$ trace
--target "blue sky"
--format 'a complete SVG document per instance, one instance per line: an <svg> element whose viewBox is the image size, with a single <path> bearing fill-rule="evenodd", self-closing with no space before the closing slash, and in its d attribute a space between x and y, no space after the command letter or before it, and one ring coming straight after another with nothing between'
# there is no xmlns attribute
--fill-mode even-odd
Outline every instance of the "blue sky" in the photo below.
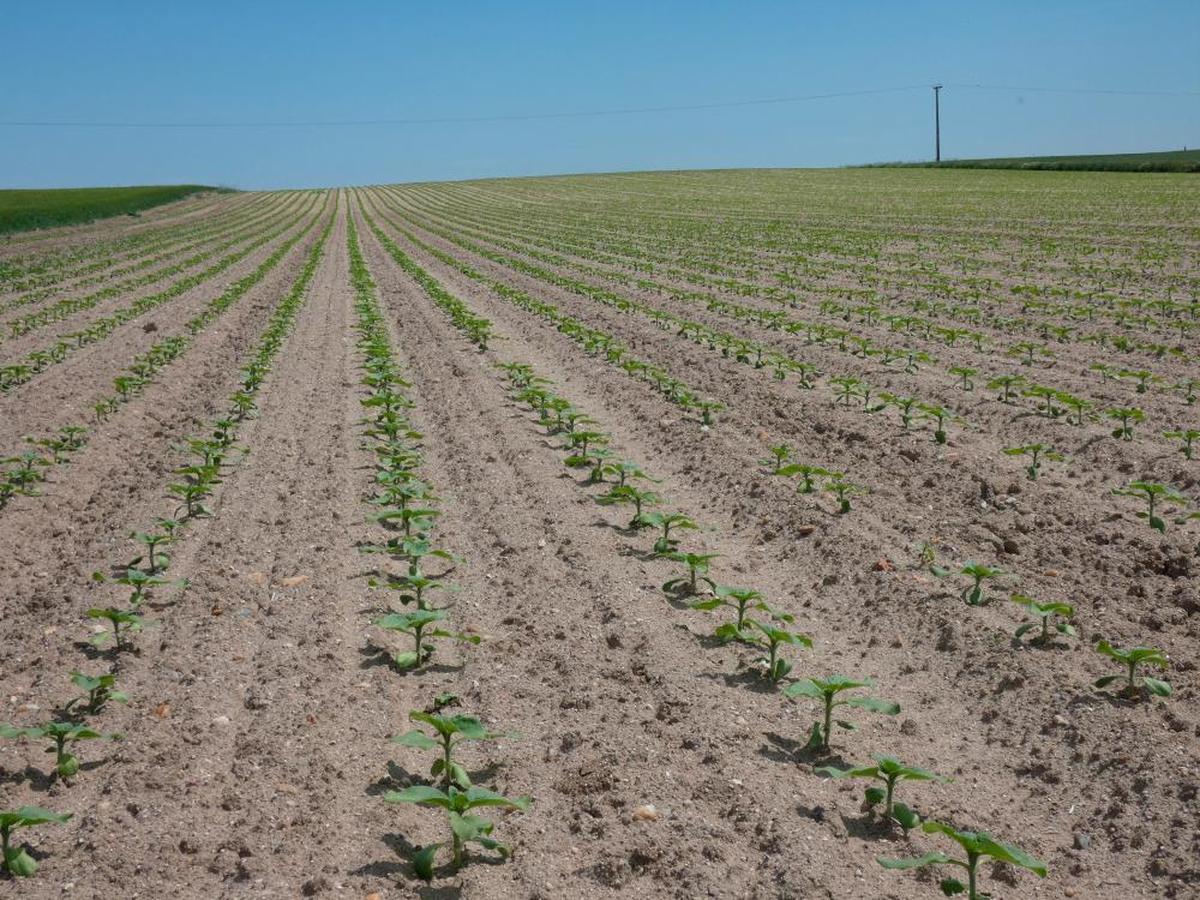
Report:
<svg viewBox="0 0 1200 900"><path fill-rule="evenodd" d="M250 122L460 117L711 103L944 83L1088 89L1149 89L1200 92L1200 4L1194 0L1043 0L1039 2L719 2L715 0L644 2L365 2L67 2L6 5L0 121ZM673 168L834 165L932 156L932 101L927 88L893 93L748 107L546 120L344 127L143 129L0 126L0 187L197 182L252 188L337 185L526 174ZM996 91L950 86L942 94L944 157L1154 150L1200 145L1200 96L1133 96Z"/></svg>

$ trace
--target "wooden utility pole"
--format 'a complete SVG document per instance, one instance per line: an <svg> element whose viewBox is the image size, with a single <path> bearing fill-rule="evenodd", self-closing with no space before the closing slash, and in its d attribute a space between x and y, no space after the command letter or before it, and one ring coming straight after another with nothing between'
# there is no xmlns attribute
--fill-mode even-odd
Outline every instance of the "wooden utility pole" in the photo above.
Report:
<svg viewBox="0 0 1200 900"><path fill-rule="evenodd" d="M940 91L942 87L941 83L932 86L934 92L935 108L935 161L940 163Z"/></svg>

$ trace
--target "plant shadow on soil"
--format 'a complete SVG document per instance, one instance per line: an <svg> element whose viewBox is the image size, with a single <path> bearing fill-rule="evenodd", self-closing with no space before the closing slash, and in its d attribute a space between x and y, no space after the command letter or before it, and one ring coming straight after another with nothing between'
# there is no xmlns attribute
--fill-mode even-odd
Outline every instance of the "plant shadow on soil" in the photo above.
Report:
<svg viewBox="0 0 1200 900"><path fill-rule="evenodd" d="M17 786L23 783L27 783L34 792L44 793L48 792L56 780L55 775L46 773L32 766L28 766L23 769L11 771L0 769L0 786Z"/></svg>
<svg viewBox="0 0 1200 900"><path fill-rule="evenodd" d="M462 886L457 884L440 887L422 884L414 876L410 860L413 853L421 847L411 843L404 835L397 833L387 833L380 838L399 858L395 861L379 861L367 864L351 871L353 875L379 877L409 886L421 900L455 900L462 896ZM467 864L471 866L488 865L504 865L506 860L496 856L471 855ZM450 864L443 864L435 869L434 878L454 876L455 871Z"/></svg>
<svg viewBox="0 0 1200 900"><path fill-rule="evenodd" d="M401 668L396 665L393 659L393 652L384 647L369 642L358 651L364 658L360 664L360 669L368 669L378 667L388 667L401 676L416 674L424 675L460 672L465 666L465 661L456 665L447 663L428 664L412 668Z"/></svg>
<svg viewBox="0 0 1200 900"><path fill-rule="evenodd" d="M46 793L56 784L69 787L70 782L65 780L52 771L48 773L33 766L27 766L20 770L15 770L10 772L0 768L0 786L27 783L34 792ZM107 764L109 760L105 758L80 763L79 770L82 773L94 771Z"/></svg>
<svg viewBox="0 0 1200 900"><path fill-rule="evenodd" d="M765 744L759 746L759 755L767 759L781 763L819 765L830 765L840 768L852 768L854 764L843 757L840 752L808 749L807 740L798 740L773 732L764 732Z"/></svg>
<svg viewBox="0 0 1200 900"><path fill-rule="evenodd" d="M130 647L118 650L115 646L108 646L100 649L88 641L76 641L73 646L90 661L103 661L110 664L114 672L119 671L122 653L130 653L140 656L140 652L137 647Z"/></svg>
<svg viewBox="0 0 1200 900"><path fill-rule="evenodd" d="M774 694L779 692L781 685L772 682L761 673L751 668L744 668L734 672L706 672L698 673L698 677L709 680L720 680L728 687L751 691L760 694ZM698 640L707 649L717 649L727 644L713 637L702 637Z"/></svg>
<svg viewBox="0 0 1200 900"><path fill-rule="evenodd" d="M367 787L365 793L369 796L381 796L392 790L400 790L409 785L429 783L425 776L413 773L390 759L387 764L387 774L378 779ZM477 785L493 780L504 768L500 763L491 763L481 768L467 773L473 784Z"/></svg>

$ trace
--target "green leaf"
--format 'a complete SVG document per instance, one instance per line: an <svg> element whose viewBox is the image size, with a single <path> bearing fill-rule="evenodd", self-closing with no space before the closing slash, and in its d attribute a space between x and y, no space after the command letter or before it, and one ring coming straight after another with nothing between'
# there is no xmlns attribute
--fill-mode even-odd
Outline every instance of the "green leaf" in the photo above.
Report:
<svg viewBox="0 0 1200 900"><path fill-rule="evenodd" d="M821 700L824 698L824 693L815 683L812 679L803 679L787 686L783 692L784 696L790 698L798 696L802 696L814 699Z"/></svg>
<svg viewBox="0 0 1200 900"><path fill-rule="evenodd" d="M1170 697L1173 693L1173 688L1168 682L1147 676L1142 676L1142 682L1148 689L1153 694L1164 697Z"/></svg>
<svg viewBox="0 0 1200 900"><path fill-rule="evenodd" d="M418 654L414 651L404 651L396 653L393 657L393 662L398 668L405 669L415 667L419 662Z"/></svg>
<svg viewBox="0 0 1200 900"><path fill-rule="evenodd" d="M384 801L390 803L411 803L431 805L449 809L451 801L448 795L437 789L426 785L413 785L401 791L390 791L385 794Z"/></svg>
<svg viewBox="0 0 1200 900"><path fill-rule="evenodd" d="M527 810L532 801L527 797L508 798L498 793L480 787L472 787L466 791L468 809L480 806L510 806L522 810Z"/></svg>
<svg viewBox="0 0 1200 900"><path fill-rule="evenodd" d="M5 850L4 861L6 870L16 877L28 877L34 875L38 868L38 864L22 847L10 847Z"/></svg>
<svg viewBox="0 0 1200 900"><path fill-rule="evenodd" d="M393 743L400 745L424 750L428 750L440 748L441 744L420 731L415 729L403 734L395 736L391 739Z"/></svg>
<svg viewBox="0 0 1200 900"><path fill-rule="evenodd" d="M1019 638L1037 627L1037 623L1025 623L1017 628L1014 634L1015 637Z"/></svg>
<svg viewBox="0 0 1200 900"><path fill-rule="evenodd" d="M897 802L893 804L893 817L902 827L906 832L920 824L920 816L903 803Z"/></svg>
<svg viewBox="0 0 1200 900"><path fill-rule="evenodd" d="M877 857L877 862L886 869L902 870L918 868L933 864L946 864L952 862L951 858L942 852L935 851L927 853L920 857L893 859L881 857Z"/></svg>
<svg viewBox="0 0 1200 900"><path fill-rule="evenodd" d="M413 852L410 857L415 873L426 882L431 882L433 878L433 870L437 852L444 844L436 843L421 848Z"/></svg>
<svg viewBox="0 0 1200 900"><path fill-rule="evenodd" d="M1094 683L1094 687L1099 688L1103 688L1118 680L1122 676L1114 675L1109 675L1096 680Z"/></svg>
<svg viewBox="0 0 1200 900"><path fill-rule="evenodd" d="M449 814L451 830L460 842L467 842L476 840L481 836L489 834L493 827L491 822L479 816L465 815L452 811Z"/></svg>
<svg viewBox="0 0 1200 900"><path fill-rule="evenodd" d="M864 790L864 799L869 805L874 806L885 802L886 798L886 789L879 787L870 787Z"/></svg>
<svg viewBox="0 0 1200 900"><path fill-rule="evenodd" d="M939 888L945 896L953 896L965 893L967 889L965 885L960 881L954 878L944 878L939 883Z"/></svg>
<svg viewBox="0 0 1200 900"><path fill-rule="evenodd" d="M1027 869L1042 877L1046 877L1047 869L1046 864L1034 858L1022 850L1012 845L994 840L991 836L985 833L978 833L976 837L977 844L984 853L1007 863Z"/></svg>
<svg viewBox="0 0 1200 900"><path fill-rule="evenodd" d="M854 697L844 702L846 706L866 709L873 712L890 715L895 715L900 713L901 709L900 705L894 702L870 697Z"/></svg>

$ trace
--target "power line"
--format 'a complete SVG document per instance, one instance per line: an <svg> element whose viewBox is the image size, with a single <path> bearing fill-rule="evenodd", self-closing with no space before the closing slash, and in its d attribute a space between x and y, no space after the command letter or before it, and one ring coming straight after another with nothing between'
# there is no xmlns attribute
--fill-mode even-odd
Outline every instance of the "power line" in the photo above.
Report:
<svg viewBox="0 0 1200 900"><path fill-rule="evenodd" d="M1135 96L1200 97L1200 91L1178 91L1156 90L1072 88L995 85L972 83L948 83L947 87L1015 92L1107 95Z"/></svg>
<svg viewBox="0 0 1200 900"><path fill-rule="evenodd" d="M47 128L144 129L210 129L305 128L438 125L572 119L711 110L786 104L833 99L886 94L928 89L927 83L903 86L779 97L686 104L529 113L382 119L281 121L200 121L196 122L25 120L0 121L0 127ZM1099 95L1186 97L1200 97L1200 91L1183 91L1071 88L999 85L972 83L946 83L949 88L1031 93L1090 94Z"/></svg>
<svg viewBox="0 0 1200 900"><path fill-rule="evenodd" d="M892 93L923 89L927 85L908 85L897 87L836 92L796 96L676 105L615 108L580 111L562 111L539 113L393 119L229 122L108 122L86 121L0 121L0 126L29 127L144 128L276 128L321 127L395 126L523 121L613 116L758 106Z"/></svg>

